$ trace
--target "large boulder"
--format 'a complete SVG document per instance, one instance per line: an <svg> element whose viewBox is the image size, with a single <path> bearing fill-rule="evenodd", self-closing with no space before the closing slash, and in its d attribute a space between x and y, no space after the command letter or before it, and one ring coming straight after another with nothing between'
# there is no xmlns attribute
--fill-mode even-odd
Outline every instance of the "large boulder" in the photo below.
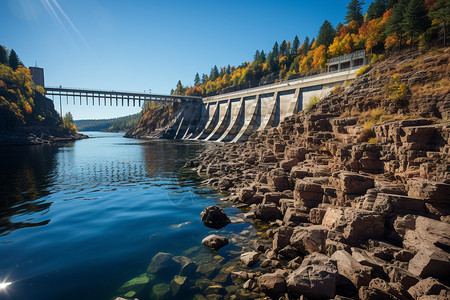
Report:
<svg viewBox="0 0 450 300"><path fill-rule="evenodd" d="M448 297L450 297L450 288L444 285L435 279L430 277L425 279L421 280L416 284L414 286L410 287L408 291L413 298L415 299L419 299L421 297L434 295L432 296L444 295Z"/></svg>
<svg viewBox="0 0 450 300"><path fill-rule="evenodd" d="M267 182L269 186L273 187L275 191L280 192L291 189L290 188L290 182L287 173L282 169L275 169L270 171L268 176L267 177Z"/></svg>
<svg viewBox="0 0 450 300"><path fill-rule="evenodd" d="M325 252L325 244L327 237L328 232L328 228L320 225L312 225L314 226L302 227L296 227L290 239L290 244L300 252L303 254L308 254L316 252Z"/></svg>
<svg viewBox="0 0 450 300"><path fill-rule="evenodd" d="M273 240L273 247L272 245L273 250L277 252L285 247L289 245L291 236L292 236L293 232L293 228L291 227L284 226L279 228L278 228L274 235Z"/></svg>
<svg viewBox="0 0 450 300"><path fill-rule="evenodd" d="M339 190L347 194L356 194L361 195L365 194L368 189L374 188L374 179L371 177L352 172L342 172L338 174L337 182Z"/></svg>
<svg viewBox="0 0 450 300"><path fill-rule="evenodd" d="M259 204L256 206L254 211L257 218L264 221L270 221L274 220L281 219L282 215L281 211L280 211L275 203L266 203L264 204Z"/></svg>
<svg viewBox="0 0 450 300"><path fill-rule="evenodd" d="M201 212L202 222L208 227L219 229L225 226L231 222L227 215L226 214L223 209L217 206L210 206L205 209Z"/></svg>
<svg viewBox="0 0 450 300"><path fill-rule="evenodd" d="M405 230L403 243L404 247L418 251L423 248L428 248L432 249L438 247L446 249L450 249L450 224L436 220L420 216L416 218L410 218L409 226Z"/></svg>
<svg viewBox="0 0 450 300"><path fill-rule="evenodd" d="M432 276L440 279L447 280L450 278L450 261L448 253L440 249L436 249L422 248L409 262L408 270L414 275L425 278L425 277Z"/></svg>
<svg viewBox="0 0 450 300"><path fill-rule="evenodd" d="M323 254L315 253L305 257L305 258L299 268L292 272L286 279L287 290L295 297L299 297L303 295L309 298L315 299L320 298L334 298L336 293L337 273L338 273L335 261L332 260Z"/></svg>
<svg viewBox="0 0 450 300"><path fill-rule="evenodd" d="M370 283L371 279L371 272L372 268L362 265L354 258L349 253L344 250L339 250L334 252L331 258L337 262L338 273L342 275L348 279L358 288L362 286L366 286Z"/></svg>
<svg viewBox="0 0 450 300"><path fill-rule="evenodd" d="M210 249L217 250L227 245L229 242L228 238L221 236L213 234L206 237L202 240L202 244L206 247Z"/></svg>
<svg viewBox="0 0 450 300"><path fill-rule="evenodd" d="M411 197L418 198L431 203L436 203L449 204L450 200L450 184L446 183L425 180L423 179L410 179L407 184L408 195Z"/></svg>
<svg viewBox="0 0 450 300"><path fill-rule="evenodd" d="M259 287L263 291L267 294L273 296L275 296L285 291L286 286L286 282L282 274L274 273L266 273L268 274L264 274L259 277L257 282Z"/></svg>
<svg viewBox="0 0 450 300"><path fill-rule="evenodd" d="M295 184L294 193L294 197L295 201L299 203L304 207L310 208L318 206L318 204L322 202L323 198L323 191L321 185L301 179L297 179Z"/></svg>
<svg viewBox="0 0 450 300"><path fill-rule="evenodd" d="M148 274L149 273L156 274L163 276L173 277L173 276L179 272L180 267L179 263L174 260L174 256L173 255L169 253L159 252L153 257L149 266L147 269Z"/></svg>
<svg viewBox="0 0 450 300"><path fill-rule="evenodd" d="M249 267L250 267L257 263L259 259L260 254L259 253L255 251L250 251L252 252L248 252L241 254L240 259L243 264Z"/></svg>
<svg viewBox="0 0 450 300"><path fill-rule="evenodd" d="M344 215L343 217L347 225L344 229L343 236L349 244L356 244L365 242L369 238L375 239L383 237L384 231L384 218L380 214L370 211L349 208L344 209Z"/></svg>

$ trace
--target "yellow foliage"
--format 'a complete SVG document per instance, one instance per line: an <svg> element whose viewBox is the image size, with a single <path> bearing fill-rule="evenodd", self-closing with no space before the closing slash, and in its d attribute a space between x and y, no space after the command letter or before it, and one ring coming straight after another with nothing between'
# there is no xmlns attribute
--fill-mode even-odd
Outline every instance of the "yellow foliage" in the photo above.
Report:
<svg viewBox="0 0 450 300"><path fill-rule="evenodd" d="M364 66L359 69L356 73L356 78L357 78L362 75L366 73L372 69L372 66L370 65L366 65L368 66Z"/></svg>
<svg viewBox="0 0 450 300"><path fill-rule="evenodd" d="M313 59L312 66L314 69L319 69L325 68L327 61L327 53L326 46L324 45L322 45L320 46L314 50L314 55Z"/></svg>

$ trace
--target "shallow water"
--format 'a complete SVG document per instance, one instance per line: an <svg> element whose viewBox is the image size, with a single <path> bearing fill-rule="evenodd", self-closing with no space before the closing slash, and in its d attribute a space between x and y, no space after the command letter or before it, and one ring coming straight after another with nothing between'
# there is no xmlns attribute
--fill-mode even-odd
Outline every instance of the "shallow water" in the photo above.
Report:
<svg viewBox="0 0 450 300"><path fill-rule="evenodd" d="M215 231L205 227L200 220L200 213L205 207L219 202L219 196L211 190L199 187L199 178L181 169L186 160L194 157L206 148L209 144L183 141L141 141L122 138L122 134L90 132L90 139L58 146L44 146L0 148L0 282L12 283L4 290L0 290L0 299L108 299L118 295L116 291L125 282L145 272L152 256L161 251L181 255L189 248L201 246L201 239ZM248 223L227 225L227 233L250 228ZM226 211L231 217L241 212L229 206ZM196 250L211 256L201 248Z"/></svg>

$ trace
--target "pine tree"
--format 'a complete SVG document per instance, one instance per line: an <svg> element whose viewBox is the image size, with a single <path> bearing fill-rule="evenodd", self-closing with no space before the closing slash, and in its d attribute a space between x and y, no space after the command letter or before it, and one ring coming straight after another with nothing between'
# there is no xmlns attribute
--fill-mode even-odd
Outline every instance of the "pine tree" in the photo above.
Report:
<svg viewBox="0 0 450 300"><path fill-rule="evenodd" d="M217 65L215 65L211 70L210 74L209 79L212 81L216 80L219 76L219 71Z"/></svg>
<svg viewBox="0 0 450 300"><path fill-rule="evenodd" d="M20 64L20 61L15 51L13 49L10 51L9 58L9 66L14 70L16 70Z"/></svg>
<svg viewBox="0 0 450 300"><path fill-rule="evenodd" d="M288 54L286 53L287 51L287 45L285 40L284 39L280 46L280 51L279 49L280 54L284 55Z"/></svg>
<svg viewBox="0 0 450 300"><path fill-rule="evenodd" d="M295 55L296 53L297 55L297 49L299 48L300 44L298 36L296 35L293 41L291 52L291 53Z"/></svg>
<svg viewBox="0 0 450 300"><path fill-rule="evenodd" d="M347 24L354 20L359 24L362 24L363 20L362 6L364 3L363 1L355 0L351 0L348 6L347 7L347 12L345 18L346 25Z"/></svg>
<svg viewBox="0 0 450 300"><path fill-rule="evenodd" d="M383 15L386 10L386 1L384 0L376 0L370 4L367 11L367 17L366 21L370 21L370 20L378 18L383 16Z"/></svg>
<svg viewBox="0 0 450 300"><path fill-rule="evenodd" d="M228 63L226 70L226 73L229 75L231 75L231 67Z"/></svg>
<svg viewBox="0 0 450 300"><path fill-rule="evenodd" d="M275 42L275 43L272 50L272 56L275 58L273 59L278 59L279 53L279 47L277 42Z"/></svg>
<svg viewBox="0 0 450 300"><path fill-rule="evenodd" d="M4 64L7 65L8 63L8 57L6 48L4 46L0 45L0 64Z"/></svg>
<svg viewBox="0 0 450 300"><path fill-rule="evenodd" d="M306 55L309 50L310 50L312 45L314 43L314 39L313 37L313 42L312 40L310 44L310 40L308 36L306 36L304 40L303 44L305 51L304 55Z"/></svg>
<svg viewBox="0 0 450 300"><path fill-rule="evenodd" d="M341 30L344 25L340 22L339 22L336 27L336 31L337 33Z"/></svg>
<svg viewBox="0 0 450 300"><path fill-rule="evenodd" d="M265 56L264 50L262 50L260 55L260 59L259 62L261 63L265 62L266 58L266 54Z"/></svg>
<svg viewBox="0 0 450 300"><path fill-rule="evenodd" d="M197 86L200 84L200 78L199 73L196 73L194 80L194 85Z"/></svg>
<svg viewBox="0 0 450 300"><path fill-rule="evenodd" d="M442 26L443 30L444 47L445 45L446 47L447 33L447 28L450 23L450 1L448 0L437 0L431 8L429 14L429 15L438 25Z"/></svg>
<svg viewBox="0 0 450 300"><path fill-rule="evenodd" d="M320 28L319 33L317 39L317 46L324 45L327 47L332 43L336 33L333 27L329 21L325 20L321 27Z"/></svg>
<svg viewBox="0 0 450 300"><path fill-rule="evenodd" d="M253 57L254 61L258 61L260 57L260 53L259 50L256 50L256 51Z"/></svg>
<svg viewBox="0 0 450 300"><path fill-rule="evenodd" d="M408 0L401 0L393 6L391 17L387 20L386 26L385 33L386 31L386 36L391 36L395 34L399 37L399 48L401 48L403 35L404 33L402 26L403 19L406 6Z"/></svg>
<svg viewBox="0 0 450 300"><path fill-rule="evenodd" d="M414 37L424 32L430 25L430 23L427 15L427 11L424 4L424 0L410 0L409 4L407 5L406 10L404 16L404 21L400 24L405 33L410 36L410 46L412 49L412 45Z"/></svg>
<svg viewBox="0 0 450 300"><path fill-rule="evenodd" d="M208 80L208 76L207 75L203 73L202 76L202 84L206 83Z"/></svg>

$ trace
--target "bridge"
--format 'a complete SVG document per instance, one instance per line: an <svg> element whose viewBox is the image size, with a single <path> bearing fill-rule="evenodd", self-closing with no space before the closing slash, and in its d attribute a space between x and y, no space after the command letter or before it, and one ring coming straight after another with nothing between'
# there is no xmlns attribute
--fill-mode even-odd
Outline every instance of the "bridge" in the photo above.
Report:
<svg viewBox="0 0 450 300"><path fill-rule="evenodd" d="M46 87L46 95L53 97L58 96L75 101L85 99L86 103L98 101L99 105L103 101L104 105L128 105L149 101L159 103L176 105L180 108L176 117L160 134L166 138L200 140L222 142L233 142L244 141L254 132L278 126L283 119L304 109L314 97L322 98L331 92L334 87L343 85L347 82L355 79L357 70L369 62L364 50L330 60L327 72L320 74L285 81L228 93L203 98L199 97L171 95L154 95L150 94L110 91L103 91ZM30 68L33 78L37 84L44 86L43 74L40 82L40 74Z"/></svg>

